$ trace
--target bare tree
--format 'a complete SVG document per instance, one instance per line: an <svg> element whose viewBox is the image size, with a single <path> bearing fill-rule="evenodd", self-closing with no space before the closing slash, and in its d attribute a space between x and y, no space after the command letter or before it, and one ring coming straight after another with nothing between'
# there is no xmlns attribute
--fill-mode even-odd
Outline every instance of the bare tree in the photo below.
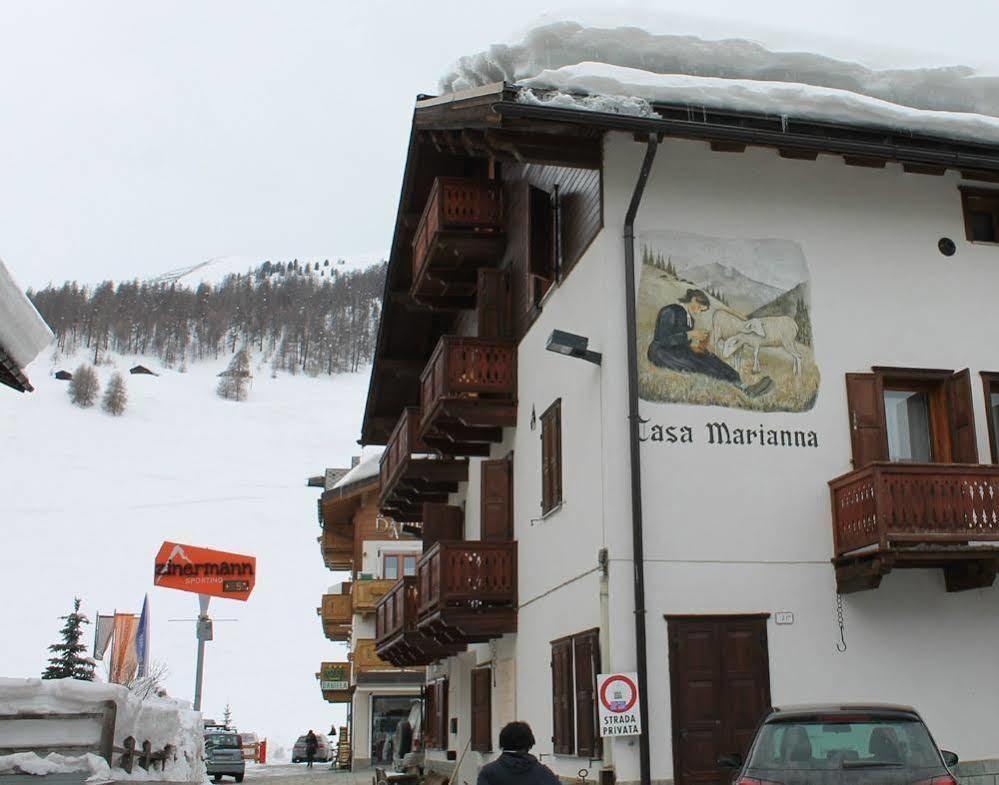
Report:
<svg viewBox="0 0 999 785"><path fill-rule="evenodd" d="M96 400L99 390L99 382L96 372L91 365L81 364L74 372L68 387L69 393L72 403L84 408L92 406Z"/></svg>
<svg viewBox="0 0 999 785"><path fill-rule="evenodd" d="M106 389L102 402L102 407L105 412L114 416L119 416L124 413L127 403L127 395L124 378L120 372L115 372L112 376Z"/></svg>

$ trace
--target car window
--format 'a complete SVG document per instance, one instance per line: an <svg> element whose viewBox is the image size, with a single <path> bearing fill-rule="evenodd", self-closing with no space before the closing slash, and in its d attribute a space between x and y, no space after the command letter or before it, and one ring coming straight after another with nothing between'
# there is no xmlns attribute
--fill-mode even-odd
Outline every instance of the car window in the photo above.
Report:
<svg viewBox="0 0 999 785"><path fill-rule="evenodd" d="M811 721L779 721L763 725L748 766L755 769L779 770L871 768L940 768L943 763L924 725L920 721L895 719L881 720L875 718L849 721L831 718Z"/></svg>
<svg viewBox="0 0 999 785"><path fill-rule="evenodd" d="M209 734L205 739L206 747L215 748L239 748L239 743L238 738L236 734Z"/></svg>

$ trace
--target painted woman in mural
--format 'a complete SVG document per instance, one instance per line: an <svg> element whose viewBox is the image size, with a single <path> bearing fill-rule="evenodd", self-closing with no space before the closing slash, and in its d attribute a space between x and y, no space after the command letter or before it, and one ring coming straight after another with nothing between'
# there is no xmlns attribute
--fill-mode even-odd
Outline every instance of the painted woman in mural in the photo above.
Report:
<svg viewBox="0 0 999 785"><path fill-rule="evenodd" d="M774 387L770 376L764 376L755 383L748 385L744 383L738 371L709 350L709 335L707 331L694 328L694 316L708 310L711 304L707 295L699 289L687 289L686 293L675 303L665 306L659 311L656 321L654 334L648 348L648 360L657 367L685 373L698 373L730 383L752 399L768 393Z"/></svg>

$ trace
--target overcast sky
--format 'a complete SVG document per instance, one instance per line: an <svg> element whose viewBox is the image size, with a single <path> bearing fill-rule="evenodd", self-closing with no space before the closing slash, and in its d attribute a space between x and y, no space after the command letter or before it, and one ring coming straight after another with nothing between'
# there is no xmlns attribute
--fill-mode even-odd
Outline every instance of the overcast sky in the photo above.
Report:
<svg viewBox="0 0 999 785"><path fill-rule="evenodd" d="M994 35L999 25L999 5L991 0L952 0L944 6L900 0L786 1L702 0L656 12L635 4L603 3L599 6L539 6L536 0L505 0L501 3L286 0L106 1L1 0L0 5L0 254L23 285L147 276L226 254L268 258L355 256L383 253L389 243L414 95L435 92L438 78L458 56L501 42L513 42L536 23L568 18L595 25L630 24L659 33L690 33L713 37L742 35L772 47L815 50L881 67L965 63L999 74Z"/></svg>

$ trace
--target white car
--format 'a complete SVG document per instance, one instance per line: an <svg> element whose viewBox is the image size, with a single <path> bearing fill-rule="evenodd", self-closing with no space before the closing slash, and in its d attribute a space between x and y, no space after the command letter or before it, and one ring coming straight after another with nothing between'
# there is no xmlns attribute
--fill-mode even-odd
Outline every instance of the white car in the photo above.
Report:
<svg viewBox="0 0 999 785"><path fill-rule="evenodd" d="M314 758L314 762L328 762L332 760L333 748L325 734L316 733L317 743L317 749ZM306 735L301 735L294 744L291 763L303 762L307 761L306 747Z"/></svg>

